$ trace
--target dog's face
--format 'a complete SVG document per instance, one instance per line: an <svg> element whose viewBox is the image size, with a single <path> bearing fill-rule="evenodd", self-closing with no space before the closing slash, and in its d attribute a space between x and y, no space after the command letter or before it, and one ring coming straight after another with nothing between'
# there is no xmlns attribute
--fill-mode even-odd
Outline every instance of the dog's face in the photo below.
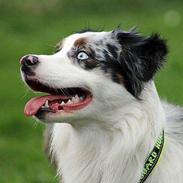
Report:
<svg viewBox="0 0 183 183"><path fill-rule="evenodd" d="M146 83L151 80L158 69L162 64L167 52L166 43L156 34L148 37L143 37L133 31L126 32L118 29L110 32L102 32L84 31L71 35L58 44L56 53L52 55L28 55L21 58L21 70L22 78L29 87L35 91L49 93L46 96L34 98L27 103L25 107L25 114L28 116L34 116L44 122L60 122L77 120L81 120L86 118L95 119L100 119L101 116L111 115L113 111L128 104L131 100L139 100L142 91Z"/></svg>

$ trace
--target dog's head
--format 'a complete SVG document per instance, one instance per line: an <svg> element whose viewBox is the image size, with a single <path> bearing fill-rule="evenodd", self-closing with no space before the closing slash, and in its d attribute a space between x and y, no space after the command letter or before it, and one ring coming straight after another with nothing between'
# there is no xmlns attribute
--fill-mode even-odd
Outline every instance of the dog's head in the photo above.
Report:
<svg viewBox="0 0 183 183"><path fill-rule="evenodd" d="M118 29L108 32L97 32L89 30L80 32L67 37L57 45L56 53L52 55L28 55L23 57L20 62L22 78L29 87L35 91L49 93L46 96L34 98L27 103L25 107L25 114L28 116L35 116L42 121L49 122L63 122L66 120L70 121L78 119L89 118L95 119L102 115L111 115L112 111L116 110L121 107L128 104L131 100L140 100L141 94L147 82L153 79L154 75L164 62L167 51L166 43L156 34L146 37L144 37L132 30L128 32Z"/></svg>

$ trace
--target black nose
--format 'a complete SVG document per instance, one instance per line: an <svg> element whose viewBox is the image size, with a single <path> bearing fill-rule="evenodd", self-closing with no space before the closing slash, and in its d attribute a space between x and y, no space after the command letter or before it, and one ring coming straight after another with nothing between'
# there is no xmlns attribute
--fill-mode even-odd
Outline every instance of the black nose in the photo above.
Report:
<svg viewBox="0 0 183 183"><path fill-rule="evenodd" d="M30 67L35 65L38 64L39 60L37 56L31 55L25 55L27 56L23 56L20 60L20 64L26 66Z"/></svg>

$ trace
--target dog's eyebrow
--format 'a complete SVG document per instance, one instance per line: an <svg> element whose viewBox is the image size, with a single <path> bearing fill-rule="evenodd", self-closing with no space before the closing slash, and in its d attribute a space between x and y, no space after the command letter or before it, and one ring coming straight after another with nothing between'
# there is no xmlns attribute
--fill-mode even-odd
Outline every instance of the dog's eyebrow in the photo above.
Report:
<svg viewBox="0 0 183 183"><path fill-rule="evenodd" d="M86 44L87 41L85 37L84 37L77 39L74 43L75 48L76 47L80 47Z"/></svg>

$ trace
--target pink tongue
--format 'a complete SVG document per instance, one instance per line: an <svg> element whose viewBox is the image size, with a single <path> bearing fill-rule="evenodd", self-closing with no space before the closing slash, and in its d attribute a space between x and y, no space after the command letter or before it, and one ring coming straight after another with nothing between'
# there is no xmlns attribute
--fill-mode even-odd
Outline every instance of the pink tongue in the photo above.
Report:
<svg viewBox="0 0 183 183"><path fill-rule="evenodd" d="M25 106L24 110L24 114L27 116L31 116L36 114L41 107L42 106L44 105L47 100L52 101L58 99L62 99L65 97L61 96L53 95L49 95L47 96L37 97L33 98L29 101L27 103Z"/></svg>

